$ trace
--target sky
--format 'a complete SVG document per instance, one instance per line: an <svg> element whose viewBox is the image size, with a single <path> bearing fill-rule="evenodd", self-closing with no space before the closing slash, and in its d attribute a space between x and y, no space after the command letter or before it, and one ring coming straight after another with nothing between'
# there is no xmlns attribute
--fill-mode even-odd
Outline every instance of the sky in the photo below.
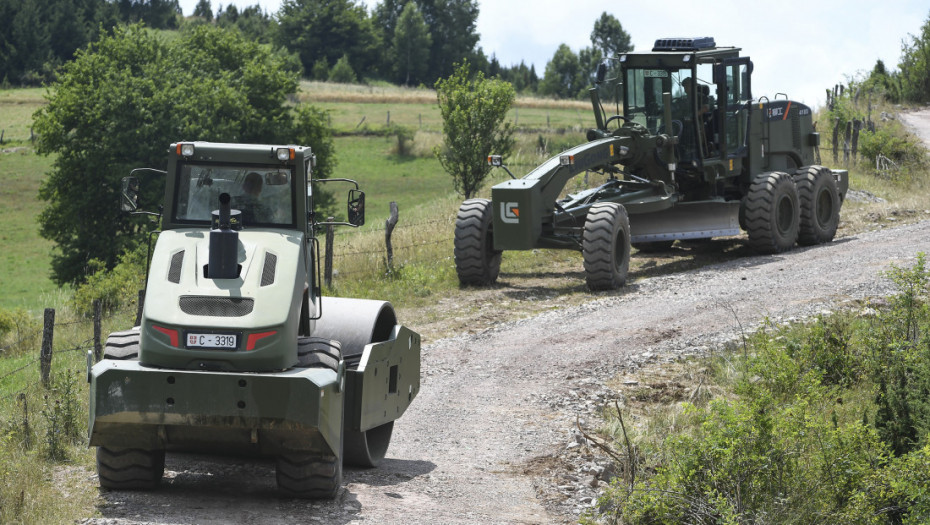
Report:
<svg viewBox="0 0 930 525"><path fill-rule="evenodd" d="M481 46L488 57L496 56L501 65L534 64L539 77L561 43L565 43L576 53L591 45L590 36L595 21L606 11L620 21L637 51L649 51L657 38L707 36L713 37L718 45L741 47L743 56L750 56L754 64L752 95L773 97L783 92L790 98L816 107L824 105L826 89L854 77L866 75L880 58L889 70L897 68L904 40L920 33L920 28L930 15L930 2L923 0L783 0L776 2L747 2L743 0L669 0L650 2L587 0L479 0L478 32ZM212 0L214 8L231 4L244 7L260 4L267 13L276 13L282 0ZM185 15L191 15L198 0L179 0ZM371 9L380 0L361 0Z"/></svg>

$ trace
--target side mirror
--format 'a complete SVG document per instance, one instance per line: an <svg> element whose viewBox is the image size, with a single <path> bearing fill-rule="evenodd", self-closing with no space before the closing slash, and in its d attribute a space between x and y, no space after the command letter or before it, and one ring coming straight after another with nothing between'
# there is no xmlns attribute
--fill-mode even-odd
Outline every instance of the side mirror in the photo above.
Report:
<svg viewBox="0 0 930 525"><path fill-rule="evenodd" d="M122 179L122 187L120 195L120 211L127 213L131 213L137 211L139 206L138 200L139 184L138 178L129 176Z"/></svg>
<svg viewBox="0 0 930 525"><path fill-rule="evenodd" d="M606 78L607 70L607 66L606 62L602 62L598 64L596 72L596 83L599 84L604 82Z"/></svg>
<svg viewBox="0 0 930 525"><path fill-rule="evenodd" d="M363 191L357 190L350 190L348 197L348 211L347 209L348 222L354 226L362 226L365 222L365 195Z"/></svg>

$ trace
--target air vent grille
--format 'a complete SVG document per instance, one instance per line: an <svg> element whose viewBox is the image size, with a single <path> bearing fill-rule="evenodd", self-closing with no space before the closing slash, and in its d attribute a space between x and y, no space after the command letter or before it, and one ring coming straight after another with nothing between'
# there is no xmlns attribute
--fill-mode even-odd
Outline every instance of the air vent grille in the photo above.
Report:
<svg viewBox="0 0 930 525"><path fill-rule="evenodd" d="M176 284L180 283L182 265L184 257L185 251L181 250L172 256L167 277L169 281Z"/></svg>
<svg viewBox="0 0 930 525"><path fill-rule="evenodd" d="M265 257L265 258L262 276L260 286L264 287L273 284L275 279L277 256L268 252Z"/></svg>
<svg viewBox="0 0 930 525"><path fill-rule="evenodd" d="M179 301L179 305L182 311L188 315L218 317L239 317L247 315L252 312L254 305L254 300L250 298L237 298L202 296L182 296Z"/></svg>

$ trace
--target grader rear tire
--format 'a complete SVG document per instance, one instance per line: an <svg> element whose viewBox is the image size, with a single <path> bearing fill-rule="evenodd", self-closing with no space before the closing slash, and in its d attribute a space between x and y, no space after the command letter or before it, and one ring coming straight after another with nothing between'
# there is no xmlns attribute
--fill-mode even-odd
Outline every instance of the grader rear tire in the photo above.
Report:
<svg viewBox="0 0 930 525"><path fill-rule="evenodd" d="M631 248L629 219L626 210L620 203L595 203L588 211L583 233L582 250L587 287L594 291L615 289L625 285L628 273Z"/></svg>
<svg viewBox="0 0 930 525"><path fill-rule="evenodd" d="M798 240L798 244L807 246L825 243L832 241L838 228L840 204L837 188L832 172L827 168L820 166L809 166L801 168L794 173L794 180L797 187L800 205L800 222Z"/></svg>
<svg viewBox="0 0 930 525"><path fill-rule="evenodd" d="M491 202L486 199L469 199L462 203L457 216L454 239L454 256L457 274L461 285L487 286L494 283L499 275L502 252L494 249L492 226L492 211Z"/></svg>
<svg viewBox="0 0 930 525"><path fill-rule="evenodd" d="M791 176L783 172L769 172L756 175L744 200L745 222L751 248L762 254L780 253L792 249L798 237L800 217L798 191Z"/></svg>
<svg viewBox="0 0 930 525"><path fill-rule="evenodd" d="M97 468L100 487L117 490L127 490L150 489L158 485L163 476L165 463L165 450L156 450L107 448L100 445L97 449Z"/></svg>

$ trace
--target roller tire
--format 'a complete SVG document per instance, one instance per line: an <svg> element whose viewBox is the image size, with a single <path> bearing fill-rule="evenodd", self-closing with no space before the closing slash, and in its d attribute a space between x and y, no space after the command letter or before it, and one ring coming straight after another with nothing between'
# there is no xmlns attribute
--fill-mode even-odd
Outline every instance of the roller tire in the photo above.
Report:
<svg viewBox="0 0 930 525"><path fill-rule="evenodd" d="M116 490L129 490L152 489L158 485L163 476L165 463L165 450L156 450L107 448L102 446L97 448L97 468L100 487Z"/></svg>
<svg viewBox="0 0 930 525"><path fill-rule="evenodd" d="M279 490L287 496L305 499L331 499L335 497L342 482L342 463L336 456L311 453L292 452L278 456L276 460L276 480Z"/></svg>
<svg viewBox="0 0 930 525"><path fill-rule="evenodd" d="M338 341L317 337L298 337L298 368L325 368L337 372L339 363L342 359L341 345Z"/></svg>
<svg viewBox="0 0 930 525"><path fill-rule="evenodd" d="M583 233L582 250L587 287L594 291L616 289L626 284L631 249L629 220L625 207L616 203L595 203L588 211Z"/></svg>
<svg viewBox="0 0 930 525"><path fill-rule="evenodd" d="M807 246L825 243L832 241L837 231L839 220L840 201L835 179L830 169L820 166L809 166L801 168L794 173L794 180L797 187L800 205L800 219L798 239L798 244Z"/></svg>
<svg viewBox="0 0 930 525"><path fill-rule="evenodd" d="M632 243L632 247L643 253L656 253L670 250L674 243L674 240L668 240L664 241L658 241L646 242Z"/></svg>
<svg viewBox="0 0 930 525"><path fill-rule="evenodd" d="M458 211L455 228L454 243L454 255L456 270L461 286L486 286L494 283L499 275L502 252L494 249L492 225L493 216L491 202L486 199L470 199L463 202Z"/></svg>
<svg viewBox="0 0 930 525"><path fill-rule="evenodd" d="M106 359L123 360L137 360L139 355L139 348L140 334L139 330L134 329L125 331L111 333L107 338L104 349L103 356Z"/></svg>
<svg viewBox="0 0 930 525"><path fill-rule="evenodd" d="M791 249L797 240L800 220L798 190L791 176L783 172L769 172L756 175L744 200L746 230L749 238L749 247L762 254L780 253Z"/></svg>
<svg viewBox="0 0 930 525"><path fill-rule="evenodd" d="M344 440L345 460L346 464L361 467L376 467L385 456L390 443L394 421L389 422L363 432L346 430Z"/></svg>

